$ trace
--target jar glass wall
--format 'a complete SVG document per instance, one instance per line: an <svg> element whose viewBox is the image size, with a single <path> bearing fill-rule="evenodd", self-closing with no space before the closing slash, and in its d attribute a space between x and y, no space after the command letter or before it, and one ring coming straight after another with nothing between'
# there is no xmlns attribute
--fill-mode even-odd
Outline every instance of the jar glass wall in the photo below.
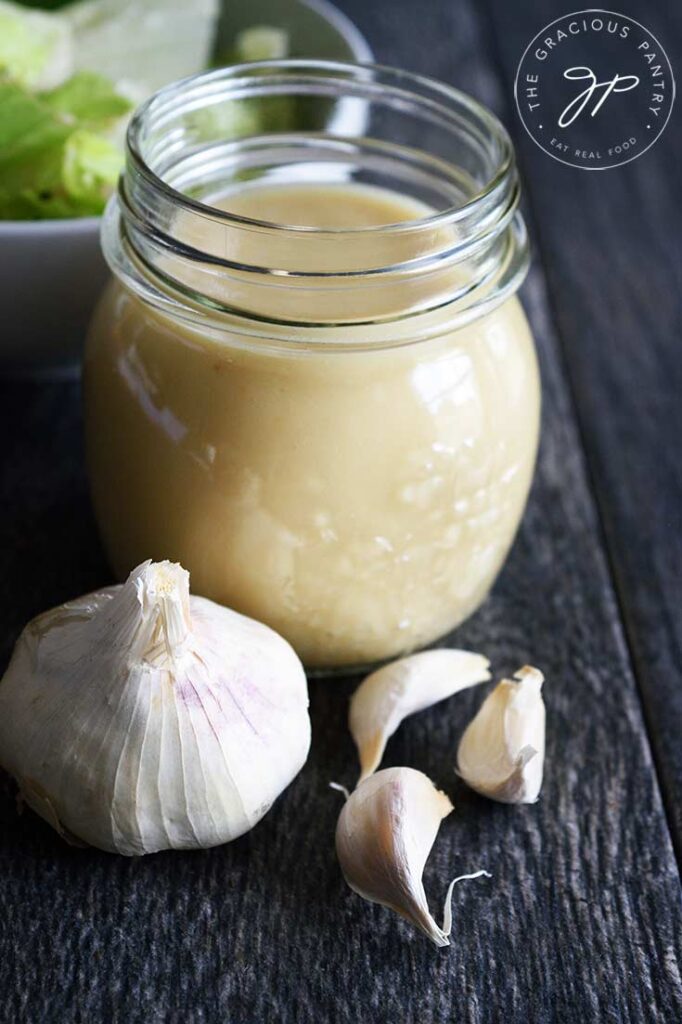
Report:
<svg viewBox="0 0 682 1024"><path fill-rule="evenodd" d="M127 168L118 197L107 210L102 242L115 278L96 312L87 346L85 380L88 458L96 513L113 565L120 576L145 557L178 559L191 572L193 590L270 624L290 640L307 665L325 667L373 662L425 645L458 624L483 601L510 547L525 504L538 443L539 387L533 341L515 292L526 271L527 249L511 145L500 123L476 102L444 86L399 72L364 66L292 61L250 65L199 76L163 90L137 114L129 132Z"/></svg>

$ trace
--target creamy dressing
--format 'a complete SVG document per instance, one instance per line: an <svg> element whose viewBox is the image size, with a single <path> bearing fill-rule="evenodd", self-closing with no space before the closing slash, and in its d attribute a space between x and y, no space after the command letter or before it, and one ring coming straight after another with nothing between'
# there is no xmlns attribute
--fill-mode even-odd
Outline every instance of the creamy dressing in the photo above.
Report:
<svg viewBox="0 0 682 1024"><path fill-rule="evenodd" d="M539 381L532 338L522 309L515 297L469 324L453 330L447 306L435 315L443 320L440 337L379 351L269 348L227 332L201 331L151 308L118 285L111 285L99 305L88 341L85 378L88 455L96 514L115 570L122 578L144 558L179 560L191 573L192 590L262 620L286 636L308 666L350 665L384 659L426 644L454 627L479 606L499 571L519 523L532 475L538 437ZM348 184L249 187L223 201L232 212L280 223L345 228L400 222L424 214L418 203L390 191ZM290 310L293 292L285 282L249 296L265 318ZM373 312L377 299L371 288L347 291L347 307L356 315ZM405 309L406 290L397 285L382 290L382 312ZM354 240L359 268L365 265L364 247L377 242L360 231ZM353 346L363 339L363 326L354 324L346 333ZM306 289L306 313L315 312L316 296ZM322 321L329 297L321 290L317 303ZM331 250L320 246L320 270ZM232 287L216 276L216 289Z"/></svg>

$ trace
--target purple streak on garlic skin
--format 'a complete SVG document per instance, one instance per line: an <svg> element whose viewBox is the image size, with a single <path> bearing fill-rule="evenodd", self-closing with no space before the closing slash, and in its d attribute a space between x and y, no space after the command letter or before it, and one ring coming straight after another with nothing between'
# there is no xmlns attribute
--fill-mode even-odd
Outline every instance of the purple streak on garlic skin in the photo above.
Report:
<svg viewBox="0 0 682 1024"><path fill-rule="evenodd" d="M22 633L0 687L0 763L15 776L30 805L55 828L108 851L134 856L169 848L203 848L227 842L253 827L302 767L310 745L307 685L302 665L290 645L267 627L189 592L189 576L178 564L145 562L132 572L125 584L89 595L36 618Z"/></svg>

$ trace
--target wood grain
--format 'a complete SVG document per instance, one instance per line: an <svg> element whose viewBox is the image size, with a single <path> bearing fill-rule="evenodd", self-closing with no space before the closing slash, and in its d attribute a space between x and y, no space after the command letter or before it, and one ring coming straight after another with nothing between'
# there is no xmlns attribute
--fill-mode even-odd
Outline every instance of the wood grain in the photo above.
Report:
<svg viewBox="0 0 682 1024"><path fill-rule="evenodd" d="M508 116L521 158L552 306L602 520L611 564L678 852L682 859L682 506L682 461L678 455L682 432L682 207L680 203L679 169L682 164L682 134L679 104L654 148L634 162L603 173L580 172L550 159L532 143L509 106ZM510 99L519 56L536 31L568 10L563 0L544 3L540 16L531 4L489 0L488 5L504 71L505 93ZM618 10L643 22L663 43L674 65L682 52L682 10L679 6L628 1L618 5ZM607 113L613 125L627 110L616 103ZM585 63L591 63L589 38L585 44Z"/></svg>
<svg viewBox="0 0 682 1024"><path fill-rule="evenodd" d="M450 639L489 655L498 674L534 661L547 673L548 739L546 783L538 805L515 808L492 804L467 791L452 771L457 740L482 697L470 691L407 721L389 744L385 764L408 764L423 770L452 795L457 810L443 824L426 871L427 893L436 909L452 875L486 867L494 878L464 883L456 891L453 945L440 952L385 909L368 905L344 886L332 849L340 796L328 789L328 781L353 782L356 760L345 722L353 680L312 683L313 753L300 776L255 831L227 847L191 854L161 854L134 861L66 846L31 813L16 816L13 785L4 778L0 804L0 1021L15 1024L98 1022L362 1024L526 1024L611 1021L671 1023L682 1018L680 885L639 699L586 470L542 270L537 261L523 294L538 339L545 396L542 448L532 500L511 557L490 601ZM38 610L108 580L89 509L82 459L78 389L74 385L26 386L3 384L0 388L0 428L12 451L3 464L0 566L2 646L7 654L23 620ZM495 67L489 28L479 3L433 0L426 10L408 0L374 5L348 0L342 4L365 32L381 60L439 76L469 91L505 115L508 94Z"/></svg>

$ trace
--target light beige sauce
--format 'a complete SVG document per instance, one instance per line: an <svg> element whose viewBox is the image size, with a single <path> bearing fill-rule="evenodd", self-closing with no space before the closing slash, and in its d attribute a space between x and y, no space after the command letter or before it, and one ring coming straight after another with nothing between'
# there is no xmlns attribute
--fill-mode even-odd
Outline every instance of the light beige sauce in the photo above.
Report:
<svg viewBox="0 0 682 1024"><path fill-rule="evenodd" d="M116 571L121 577L144 558L179 560L191 573L193 590L268 623L290 640L307 665L358 664L386 658L425 644L454 627L479 606L503 563L522 513L533 470L538 435L539 383L532 339L520 304L515 298L463 328L448 331L448 311L443 311L443 334L438 338L384 351L266 350L227 334L202 333L150 309L119 286L111 286L98 307L86 352L86 401L88 452L96 515ZM416 204L392 193L350 185L305 185L245 190L224 203L235 212L277 222L344 227L396 222L420 215ZM260 297L262 315L279 313L284 291ZM370 291L347 296L354 310L373 300ZM405 294L396 287L392 303L403 309ZM348 340L357 342L363 327L348 330Z"/></svg>

